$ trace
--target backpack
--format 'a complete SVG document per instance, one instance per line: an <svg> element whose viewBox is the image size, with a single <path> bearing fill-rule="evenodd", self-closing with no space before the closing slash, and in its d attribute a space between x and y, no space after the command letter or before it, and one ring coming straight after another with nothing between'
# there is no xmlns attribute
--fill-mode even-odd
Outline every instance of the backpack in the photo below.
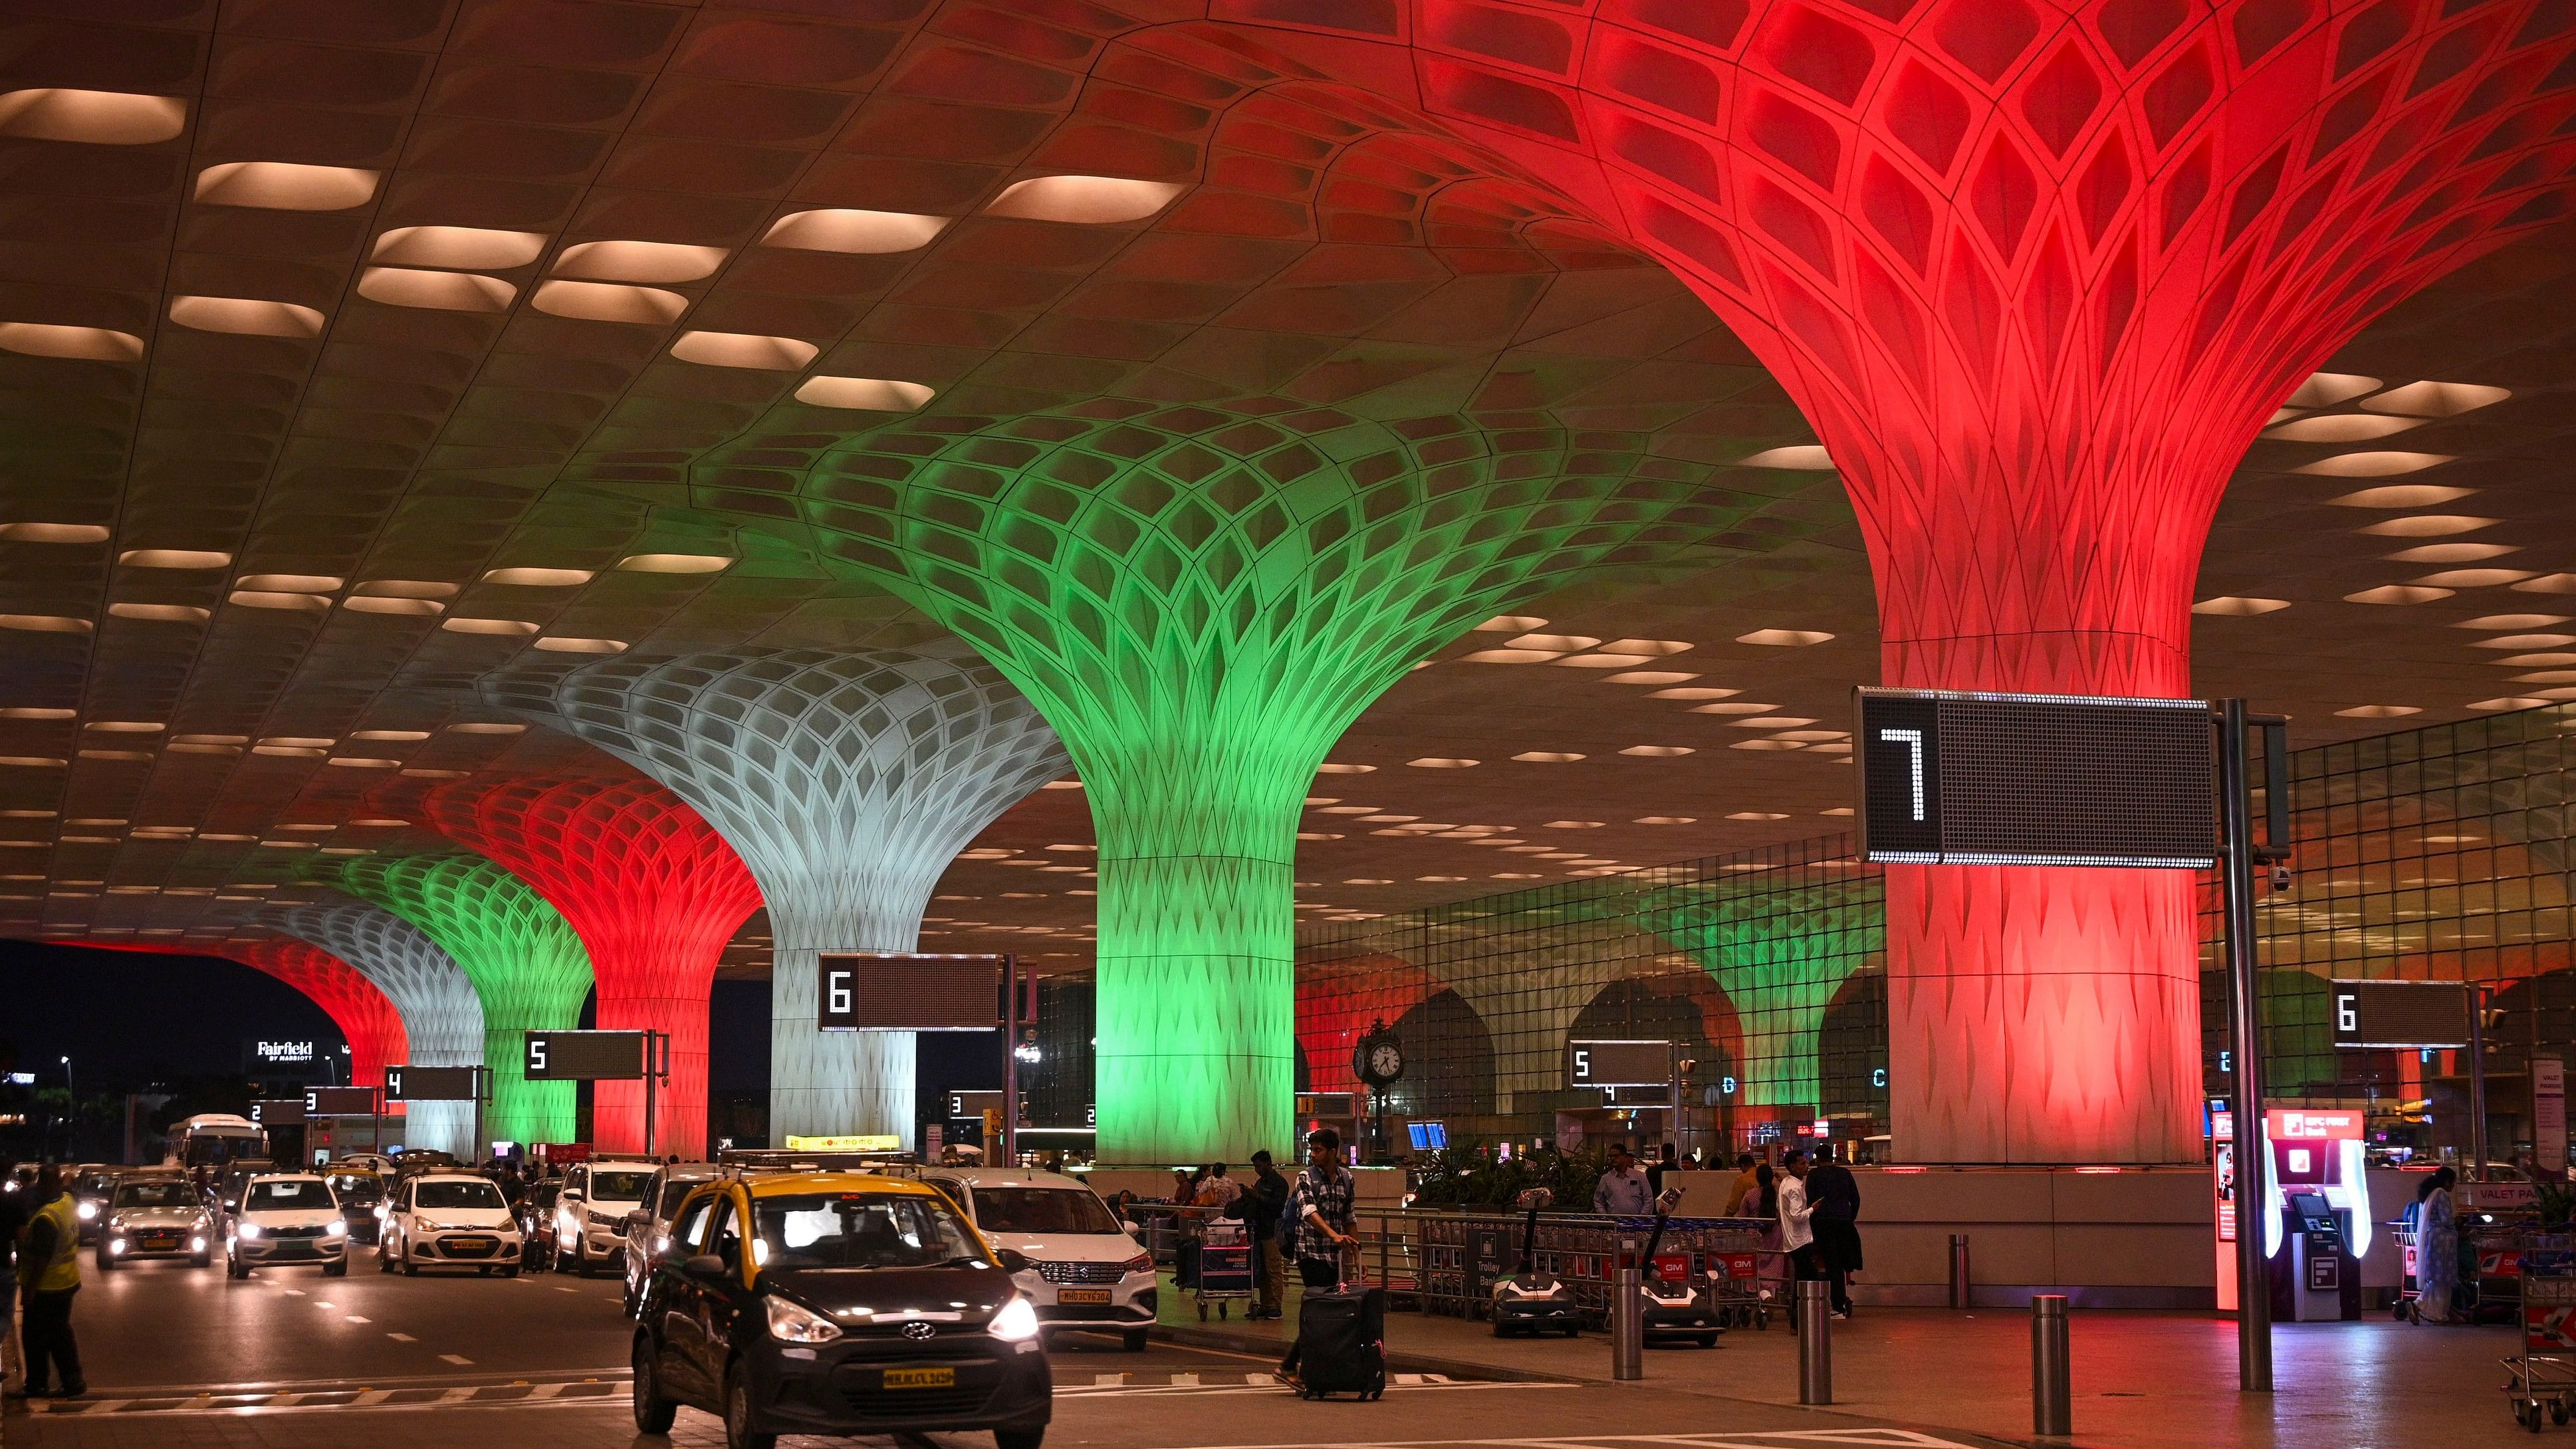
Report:
<svg viewBox="0 0 2576 1449"><path fill-rule="evenodd" d="M1305 1211L1301 1187L1292 1189L1282 1210L1275 1236L1283 1258L1293 1261L1297 1254L1297 1232Z"/></svg>

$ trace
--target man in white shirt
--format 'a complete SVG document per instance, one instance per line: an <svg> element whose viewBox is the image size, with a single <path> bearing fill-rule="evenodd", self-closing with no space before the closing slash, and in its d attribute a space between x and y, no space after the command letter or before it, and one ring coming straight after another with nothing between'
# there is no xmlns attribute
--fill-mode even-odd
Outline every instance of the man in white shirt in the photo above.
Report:
<svg viewBox="0 0 2576 1449"><path fill-rule="evenodd" d="M1598 1180L1593 1202L1594 1213L1618 1216L1642 1216L1651 1211L1654 1192L1646 1173L1638 1169L1633 1151L1623 1143L1615 1143L1609 1148L1610 1168Z"/></svg>
<svg viewBox="0 0 2576 1449"><path fill-rule="evenodd" d="M1778 1204L1782 1246L1789 1255L1795 1281L1826 1278L1816 1254L1806 1184L1811 1167L1808 1153L1793 1150L1784 1158L1784 1175L1778 1183ZM1792 1323L1797 1312L1797 1291L1794 1284L1791 1291Z"/></svg>

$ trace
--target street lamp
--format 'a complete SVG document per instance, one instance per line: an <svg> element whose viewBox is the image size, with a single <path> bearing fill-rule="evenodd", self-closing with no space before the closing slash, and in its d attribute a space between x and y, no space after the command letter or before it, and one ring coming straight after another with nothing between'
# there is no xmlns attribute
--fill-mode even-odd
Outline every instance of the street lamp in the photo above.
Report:
<svg viewBox="0 0 2576 1449"><path fill-rule="evenodd" d="M70 1059L67 1054L59 1056L58 1060L64 1070L66 1081L67 1107L65 1116L66 1134L65 1148L67 1155L77 1156L77 1101Z"/></svg>
<svg viewBox="0 0 2576 1449"><path fill-rule="evenodd" d="M71 1063L68 1055L62 1055L58 1059L65 1072L67 1093L72 1093L74 1089Z"/></svg>

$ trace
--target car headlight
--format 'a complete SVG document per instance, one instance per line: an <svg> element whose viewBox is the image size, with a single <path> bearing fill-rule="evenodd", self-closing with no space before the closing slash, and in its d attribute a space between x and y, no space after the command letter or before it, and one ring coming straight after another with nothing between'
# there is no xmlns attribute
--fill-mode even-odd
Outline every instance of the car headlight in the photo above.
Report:
<svg viewBox="0 0 2576 1449"><path fill-rule="evenodd" d="M346 1221L335 1219L325 1224L324 1231L326 1237L342 1237L346 1235L348 1230Z"/></svg>
<svg viewBox="0 0 2576 1449"><path fill-rule="evenodd" d="M1150 1254L1139 1254L1122 1264L1122 1273L1128 1275L1151 1272L1155 1263Z"/></svg>
<svg viewBox="0 0 2576 1449"><path fill-rule="evenodd" d="M256 1222L239 1222L235 1228L236 1236L245 1239L256 1239L262 1236L262 1227Z"/></svg>
<svg viewBox="0 0 2576 1449"><path fill-rule="evenodd" d="M120 1232L125 1229L125 1219L120 1215L112 1215L109 1219L107 1225L109 1230Z"/></svg>
<svg viewBox="0 0 2576 1449"><path fill-rule="evenodd" d="M654 1252L659 1253L665 1252L669 1249L671 1240L667 1234L658 1234L654 1240Z"/></svg>
<svg viewBox="0 0 2576 1449"><path fill-rule="evenodd" d="M127 1244L123 1238L117 1238L110 1241L110 1254L120 1254L127 1250Z"/></svg>
<svg viewBox="0 0 2576 1449"><path fill-rule="evenodd" d="M988 1333L1006 1342L1024 1342L1036 1336L1041 1328L1035 1308L1028 1299L1015 1295L996 1313L988 1325Z"/></svg>
<svg viewBox="0 0 2576 1449"><path fill-rule="evenodd" d="M817 1344L830 1342L842 1337L842 1329L830 1320L790 1300L774 1296L764 1299L770 1335L779 1341L798 1344Z"/></svg>
<svg viewBox="0 0 2576 1449"><path fill-rule="evenodd" d="M99 1214L99 1205L93 1201L82 1201L76 1204L76 1211L78 1218L85 1221L95 1219Z"/></svg>
<svg viewBox="0 0 2576 1449"><path fill-rule="evenodd" d="M585 1214L589 1224L596 1227L606 1227L618 1225L622 1220L622 1216L594 1211L590 1211Z"/></svg>
<svg viewBox="0 0 2576 1449"><path fill-rule="evenodd" d="M374 1208L374 1215L380 1223L386 1220L389 1216L389 1209L387 1205L379 1204Z"/></svg>
<svg viewBox="0 0 2576 1449"><path fill-rule="evenodd" d="M191 1238L191 1251L202 1252L207 1249L207 1240L202 1235Z"/></svg>

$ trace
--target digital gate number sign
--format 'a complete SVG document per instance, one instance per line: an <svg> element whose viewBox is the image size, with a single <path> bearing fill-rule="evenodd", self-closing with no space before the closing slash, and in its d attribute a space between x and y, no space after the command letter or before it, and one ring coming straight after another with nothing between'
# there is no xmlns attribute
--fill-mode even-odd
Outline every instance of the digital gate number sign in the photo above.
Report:
<svg viewBox="0 0 2576 1449"><path fill-rule="evenodd" d="M2466 1049L2471 1043L2469 987L2464 983L2378 980L2332 980L2332 1042L2340 1049L2396 1048Z"/></svg>
<svg viewBox="0 0 2576 1449"><path fill-rule="evenodd" d="M1856 690L1863 858L1888 863L2114 866L2207 869L2217 862L2215 733L2209 704L2199 700L2003 694L1863 688Z"/></svg>

